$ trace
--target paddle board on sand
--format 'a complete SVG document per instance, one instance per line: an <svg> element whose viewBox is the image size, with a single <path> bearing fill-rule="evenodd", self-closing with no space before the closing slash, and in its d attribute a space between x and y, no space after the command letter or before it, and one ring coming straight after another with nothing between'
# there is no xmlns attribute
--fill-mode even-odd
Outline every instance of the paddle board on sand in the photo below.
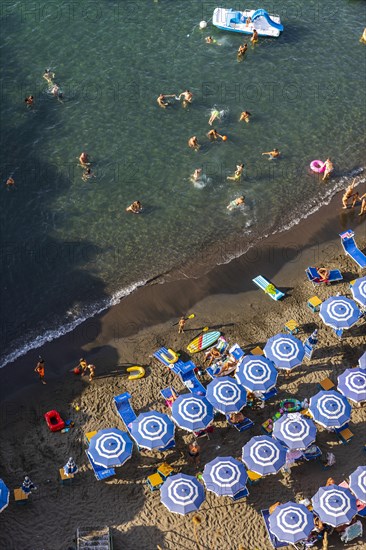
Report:
<svg viewBox="0 0 366 550"><path fill-rule="evenodd" d="M210 332L203 333L194 339L188 344L187 349L191 354L196 353L205 349L209 347L215 343L219 338L221 333L218 331L212 331Z"/></svg>

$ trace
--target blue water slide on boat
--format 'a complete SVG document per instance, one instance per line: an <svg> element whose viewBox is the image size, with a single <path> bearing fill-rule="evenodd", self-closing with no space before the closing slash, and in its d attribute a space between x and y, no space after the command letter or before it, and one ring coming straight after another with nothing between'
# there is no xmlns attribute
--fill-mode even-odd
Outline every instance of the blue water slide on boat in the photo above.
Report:
<svg viewBox="0 0 366 550"><path fill-rule="evenodd" d="M277 29L282 32L284 29L283 25L272 20L270 16L266 10L262 9L259 9L255 11L251 17L252 22L253 22L260 17L262 17L266 20L269 25Z"/></svg>

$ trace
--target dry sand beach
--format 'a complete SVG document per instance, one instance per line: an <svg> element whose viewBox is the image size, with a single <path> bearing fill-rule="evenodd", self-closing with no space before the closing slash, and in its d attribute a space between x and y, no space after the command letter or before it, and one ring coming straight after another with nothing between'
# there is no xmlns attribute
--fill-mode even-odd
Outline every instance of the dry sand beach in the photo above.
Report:
<svg viewBox="0 0 366 550"><path fill-rule="evenodd" d="M143 288L104 314L80 326L75 332L30 353L0 371L1 417L0 475L11 489L19 487L26 472L38 487L24 507L17 506L12 499L7 510L0 515L1 547L7 550L64 550L74 547L73 539L78 526L111 526L115 550L183 549L268 550L270 546L259 511L275 502L311 498L330 475L339 483L364 461L366 409L353 407L351 425L355 437L349 445L342 445L335 435L319 427L317 441L323 452L330 450L336 455L336 466L325 472L318 461L298 464L287 474L268 476L250 488L249 498L236 503L208 492L198 514L201 520L196 539L193 530L192 515L182 516L170 513L160 502L159 491L150 493L145 480L164 459L178 472L196 474L195 467L187 462L187 445L193 438L188 432L176 429L176 447L163 455L156 452L134 450L133 458L116 471L116 476L106 481L96 481L85 455L84 432L113 426L125 429L113 406L113 396L128 390L132 395L132 405L137 413L153 408L166 413L167 408L158 391L171 383L182 394L187 391L176 376L165 367L152 364L151 353L164 344L183 353L189 341L204 326L218 326L231 343L238 342L246 352L258 345L262 346L270 336L282 330L284 322L295 318L302 328L299 336L303 341L318 325L319 343L311 362L305 362L286 378L280 373L278 381L278 395L260 411L249 411L248 416L256 423L251 430L241 433L229 427L222 416L215 421L215 429L210 439L200 438L202 466L217 456L228 455L240 458L242 446L253 436L261 434L261 423L278 409L279 400L291 396L308 398L317 392L317 382L328 375L334 382L346 368L353 367L366 348L366 322L355 325L341 340L306 305L308 298L316 294L322 299L339 292L349 295L349 281L358 276L357 265L342 252L339 238L334 239L340 231L353 226L361 250L366 248L366 225L350 213L342 213L339 218L339 195L337 200L292 230L287 237L278 235L258 249L196 280L187 279ZM342 269L344 283L314 289L305 279L304 268L313 264ZM269 276L277 286L286 291L286 299L276 303L259 290L254 290L250 279L259 273ZM54 408L76 423L70 433L50 433L43 418L44 412ZM97 366L96 377L92 383L69 372L82 355ZM58 469L65 464L69 456L73 456L80 470L70 486L59 485ZM147 365L145 378L131 382L119 374L127 363ZM179 336L172 324L181 312L195 312L196 318L187 322L185 334ZM47 386L40 384L33 370L39 354L45 358ZM338 535L332 535L329 542L329 549L343 548ZM364 539L348 545L350 549L366 547ZM198 365L202 364L202 353L194 357Z"/></svg>

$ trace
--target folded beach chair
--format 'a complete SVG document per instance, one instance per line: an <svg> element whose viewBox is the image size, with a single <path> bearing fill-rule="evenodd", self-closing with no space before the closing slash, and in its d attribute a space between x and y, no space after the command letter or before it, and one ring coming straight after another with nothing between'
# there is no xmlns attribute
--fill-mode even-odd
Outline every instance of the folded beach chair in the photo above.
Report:
<svg viewBox="0 0 366 550"><path fill-rule="evenodd" d="M277 538L271 533L269 526L269 518L270 514L268 509L264 509L266 510L261 510L261 514L263 518L268 536L270 541L273 548L278 548L288 546L288 544L287 543L279 542Z"/></svg>
<svg viewBox="0 0 366 550"><path fill-rule="evenodd" d="M358 520L358 521L351 525L347 527L343 533L342 532L341 538L342 542L347 543L355 539L356 538L361 537L363 533L363 529L361 521Z"/></svg>
<svg viewBox="0 0 366 550"><path fill-rule="evenodd" d="M180 370L184 363L183 361L179 359L174 363L169 363L165 358L169 356L169 352L166 347L162 347L157 350L157 351L153 353L153 357L159 361L159 362L165 366L169 367L171 370L177 374L180 374Z"/></svg>
<svg viewBox="0 0 366 550"><path fill-rule="evenodd" d="M167 406L171 408L174 401L174 396L178 394L173 386L171 386L161 390L160 393L164 399Z"/></svg>
<svg viewBox="0 0 366 550"><path fill-rule="evenodd" d="M352 230L348 230L340 235L343 248L346 254L350 256L357 264L361 269L366 268L366 255L360 251L354 239L354 233Z"/></svg>
<svg viewBox="0 0 366 550"><path fill-rule="evenodd" d="M277 301L281 299L281 298L285 296L285 294L279 290L271 283L267 279L260 275L255 278L251 280L267 294L274 300Z"/></svg>
<svg viewBox="0 0 366 550"><path fill-rule="evenodd" d="M324 281L320 280L317 269L314 267L309 267L305 271L308 279L313 285L314 286L320 285L326 283L338 282L343 280L343 276L339 270L330 270L329 277L327 281Z"/></svg>
<svg viewBox="0 0 366 550"><path fill-rule="evenodd" d="M113 398L116 408L117 412L121 418L125 425L127 430L130 431L131 424L137 417L134 411L129 402L132 397L128 391L124 393L119 395Z"/></svg>
<svg viewBox="0 0 366 550"><path fill-rule="evenodd" d="M244 488L233 496L231 497L233 501L236 501L243 498L247 497L249 494L249 490L246 488Z"/></svg>
<svg viewBox="0 0 366 550"><path fill-rule="evenodd" d="M114 468L104 468L94 463L88 451L86 451L87 456L90 463L94 472L95 476L97 480L102 480L110 477L116 474Z"/></svg>
<svg viewBox="0 0 366 550"><path fill-rule="evenodd" d="M190 370L187 372L182 373L181 372L180 377L182 381L189 391L194 394L203 396L206 395L206 389L196 377L194 370Z"/></svg>
<svg viewBox="0 0 366 550"><path fill-rule="evenodd" d="M244 431L251 428L254 424L254 422L248 418L246 416L243 421L239 423L234 423L230 421L230 415L226 415L226 417L228 424L232 426L238 430L240 432Z"/></svg>

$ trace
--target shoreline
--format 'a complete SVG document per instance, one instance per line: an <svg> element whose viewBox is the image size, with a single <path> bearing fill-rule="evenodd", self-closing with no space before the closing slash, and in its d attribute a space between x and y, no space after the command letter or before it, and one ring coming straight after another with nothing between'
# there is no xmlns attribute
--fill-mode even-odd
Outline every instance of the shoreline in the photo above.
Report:
<svg viewBox="0 0 366 550"><path fill-rule="evenodd" d="M358 208L346 211L336 207L341 203L339 191L333 197L328 205L324 206L288 230L266 237L246 253L235 258L224 264L220 264L201 276L190 278L181 270L181 278L177 278L177 271L170 281L169 273L161 283L151 283L138 288L115 305L84 321L71 331L37 348L31 350L0 369L0 400L19 390L19 379L24 387L35 382L32 365L36 363L39 354L47 360L47 374L57 377L77 364L79 357L88 352L89 360L95 361L94 356L100 354L100 348L113 342L118 343L124 339L138 341L138 332L166 323L198 307L201 302L218 295L227 296L245 293L255 302L259 299L260 291L255 289L251 279L259 274L263 274L278 286L287 285L290 277L298 278L307 266L304 258L309 258L310 263L326 263L324 252L342 251L338 233L352 227L360 241L366 234L366 219L358 217ZM50 359L53 355L62 359L62 365ZM203 326L207 324L203 318L196 321ZM98 349L93 349L96 342Z"/></svg>

